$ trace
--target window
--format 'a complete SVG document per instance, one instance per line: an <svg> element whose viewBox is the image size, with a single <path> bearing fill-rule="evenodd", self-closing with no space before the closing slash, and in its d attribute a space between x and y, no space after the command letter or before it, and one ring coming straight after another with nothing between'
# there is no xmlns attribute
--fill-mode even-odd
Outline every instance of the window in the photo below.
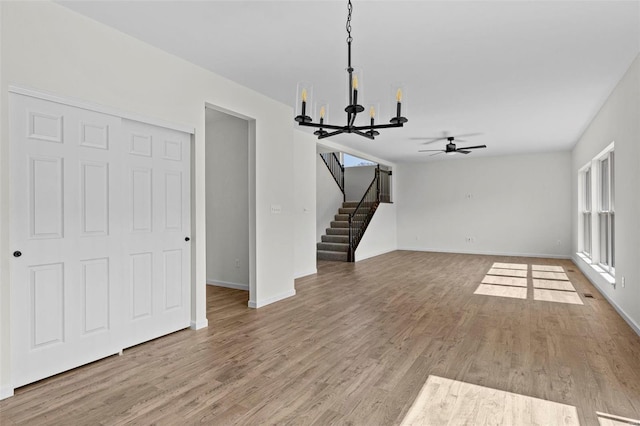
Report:
<svg viewBox="0 0 640 426"><path fill-rule="evenodd" d="M592 227L591 220L591 168L589 167L581 173L582 182L582 206L581 210L582 222L582 245L581 250L587 257L591 258L591 225Z"/></svg>
<svg viewBox="0 0 640 426"><path fill-rule="evenodd" d="M578 255L613 284L615 271L615 182L614 143L613 142L579 171L578 218L579 240Z"/></svg>
<svg viewBox="0 0 640 426"><path fill-rule="evenodd" d="M615 268L615 244L614 236L615 226L614 203L614 152L610 151L604 156L599 159L599 197L598 220L599 246L599 265L613 276Z"/></svg>

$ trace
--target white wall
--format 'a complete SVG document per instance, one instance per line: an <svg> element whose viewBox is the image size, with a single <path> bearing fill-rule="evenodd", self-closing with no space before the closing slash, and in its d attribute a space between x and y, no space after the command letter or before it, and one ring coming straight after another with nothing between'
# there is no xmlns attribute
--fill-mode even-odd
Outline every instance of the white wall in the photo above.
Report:
<svg viewBox="0 0 640 426"><path fill-rule="evenodd" d="M396 205L388 203L381 203L378 207L368 226L366 231L357 248L355 254L356 261L362 260L392 251L397 250L397 224Z"/></svg>
<svg viewBox="0 0 640 426"><path fill-rule="evenodd" d="M316 154L316 242L321 242L321 236L325 234L326 228L330 227L330 222L334 220L334 216L338 213L338 208L342 206L343 199L343 195L331 173L318 153L327 151L319 149Z"/></svg>
<svg viewBox="0 0 640 426"><path fill-rule="evenodd" d="M293 155L294 175L293 183L294 189L294 243L293 247L294 253L294 277L297 278L316 273L316 167L317 163L316 138L310 134L299 131L294 131Z"/></svg>
<svg viewBox="0 0 640 426"><path fill-rule="evenodd" d="M255 188L256 268L255 298L249 304L258 307L295 294L294 284L293 235L291 224L293 208L293 152L292 107L277 102L201 68L53 3L45 2L0 2L1 69L0 74L0 153L2 168L0 176L0 298L2 306L0 332L0 392L10 387L10 314L7 308L10 292L9 203L8 165L12 163L9 154L7 94L9 84L31 88L103 105L195 128L193 152L192 255L194 260L192 314L193 328L207 326L206 309L205 126L205 104L209 103L255 120L255 183ZM271 214L271 205L281 205L282 214Z"/></svg>
<svg viewBox="0 0 640 426"><path fill-rule="evenodd" d="M640 335L640 253L640 170L640 56L638 56L579 140L573 150L571 171L572 191L571 217L572 221L572 251L574 261L600 291L635 329ZM615 142L615 218L616 288L612 286L580 258L574 255L578 249L578 170L585 165L611 142ZM622 287L621 278L625 276L626 286Z"/></svg>
<svg viewBox="0 0 640 426"><path fill-rule="evenodd" d="M207 283L249 290L249 166L249 123L243 119L211 109L207 109L205 129L206 133L206 236L207 258L206 277Z"/></svg>
<svg viewBox="0 0 640 426"><path fill-rule="evenodd" d="M345 168L345 191L346 201L360 201L371 183L371 182L375 176L375 171L378 166L355 166Z"/></svg>
<svg viewBox="0 0 640 426"><path fill-rule="evenodd" d="M419 164L399 164L394 170L398 224L398 245L400 249L472 253L560 257L570 257L571 155L567 152L496 157L463 158ZM473 238L473 242L467 244L466 237Z"/></svg>

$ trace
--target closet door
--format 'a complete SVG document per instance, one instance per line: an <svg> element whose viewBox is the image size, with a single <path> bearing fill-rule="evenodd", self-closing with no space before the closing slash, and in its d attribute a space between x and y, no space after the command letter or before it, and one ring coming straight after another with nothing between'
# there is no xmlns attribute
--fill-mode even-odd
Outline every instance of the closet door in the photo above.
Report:
<svg viewBox="0 0 640 426"><path fill-rule="evenodd" d="M126 217L123 230L124 264L124 274L126 286L126 305L125 326L127 330L124 348L189 326L190 314L190 244L190 177L190 135L184 133L129 120L123 120L122 131L125 150L123 163L125 183L123 190Z"/></svg>
<svg viewBox="0 0 640 426"><path fill-rule="evenodd" d="M185 240L190 233L190 135L85 109L10 92L9 101L11 149L11 249L14 253L11 272L12 310L12 359L13 385L17 387L119 352L123 349L189 326L190 310L190 242Z"/></svg>
<svg viewBox="0 0 640 426"><path fill-rule="evenodd" d="M122 215L122 204L118 144L119 118L43 100L10 93L11 180L11 248L14 256L12 266L12 344L13 384L17 387L118 352L121 348L123 286L119 278L122 274L121 234L118 217Z"/></svg>

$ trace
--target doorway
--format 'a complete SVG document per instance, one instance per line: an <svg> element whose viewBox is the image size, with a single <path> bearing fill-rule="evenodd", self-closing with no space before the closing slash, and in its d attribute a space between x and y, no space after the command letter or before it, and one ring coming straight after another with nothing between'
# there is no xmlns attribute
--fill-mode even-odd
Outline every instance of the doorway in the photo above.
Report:
<svg viewBox="0 0 640 426"><path fill-rule="evenodd" d="M255 121L208 105L205 109L205 134L206 146L205 150L206 212L206 276L207 284L247 291L247 300L253 300L252 296L255 292L255 192Z"/></svg>

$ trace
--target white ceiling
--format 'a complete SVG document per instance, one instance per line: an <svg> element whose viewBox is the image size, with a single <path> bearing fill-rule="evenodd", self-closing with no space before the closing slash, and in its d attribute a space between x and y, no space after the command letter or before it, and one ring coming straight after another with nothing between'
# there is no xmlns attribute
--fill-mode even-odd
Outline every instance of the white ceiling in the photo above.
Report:
<svg viewBox="0 0 640 426"><path fill-rule="evenodd" d="M405 112L409 121L403 129L386 129L374 142L355 135L343 135L333 140L390 161L424 161L430 158L417 149L444 147L443 141L425 147L411 137L435 137L443 134L482 133L457 146L487 144L488 148L469 155L497 155L571 149L640 50L640 1L362 1L354 0L352 25L354 69L363 72L361 96L381 103L384 117L390 116L392 84L400 82L405 86ZM297 81L313 81L315 98L330 102L330 121L343 125L346 100L346 1L205 1L197 2L175 1L63 1L63 5L282 102L294 105ZM451 158L443 155L431 159Z"/></svg>

